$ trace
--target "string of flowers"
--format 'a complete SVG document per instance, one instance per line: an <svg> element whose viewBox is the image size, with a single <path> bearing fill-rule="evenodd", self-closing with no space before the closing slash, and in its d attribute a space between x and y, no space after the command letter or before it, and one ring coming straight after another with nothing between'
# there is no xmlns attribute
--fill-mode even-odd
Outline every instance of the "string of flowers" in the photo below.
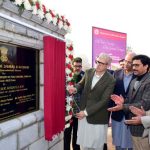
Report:
<svg viewBox="0 0 150 150"><path fill-rule="evenodd" d="M32 12L32 14L36 15L41 19L44 21L45 19L49 25L50 23L54 24L56 27L57 25L59 29L64 29L67 33L71 32L71 27L69 22L65 17L60 15L54 11L48 8L43 4L42 4L40 0L9 0L19 7L19 9L23 10L27 10Z"/></svg>
<svg viewBox="0 0 150 150"><path fill-rule="evenodd" d="M72 42L68 40L66 43L66 115L65 119L66 123L65 128L68 128L70 125L72 121L71 119L73 114L72 112L73 100L73 96L71 95L69 95L68 91L67 93L68 86L73 86L75 83L73 79L73 69L71 64L73 59L73 46Z"/></svg>

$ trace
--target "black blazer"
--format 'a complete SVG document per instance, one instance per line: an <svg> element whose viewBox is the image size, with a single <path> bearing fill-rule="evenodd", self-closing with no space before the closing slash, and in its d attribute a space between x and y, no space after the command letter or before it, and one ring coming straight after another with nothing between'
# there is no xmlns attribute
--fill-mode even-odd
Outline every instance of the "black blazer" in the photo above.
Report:
<svg viewBox="0 0 150 150"><path fill-rule="evenodd" d="M114 78L116 79L116 83L114 88L114 92L113 93L117 95L121 95L125 98L126 98L129 90L129 85L128 87L126 92L125 92L123 80L124 74L124 70L122 69L118 69L120 70L116 70L114 73ZM111 118L116 121L120 121L119 122L123 119L124 115L126 118L128 114L124 114L126 113L122 110L116 112L112 112ZM111 100L110 99L109 107L113 107L117 105ZM136 77L133 75L131 80L130 82L131 84L131 81Z"/></svg>

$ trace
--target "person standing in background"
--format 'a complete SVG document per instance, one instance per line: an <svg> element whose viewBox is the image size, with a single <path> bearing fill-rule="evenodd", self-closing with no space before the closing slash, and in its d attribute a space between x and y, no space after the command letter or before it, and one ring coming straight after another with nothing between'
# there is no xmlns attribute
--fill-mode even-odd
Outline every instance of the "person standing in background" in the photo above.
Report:
<svg viewBox="0 0 150 150"><path fill-rule="evenodd" d="M64 150L70 150L71 138L72 136L72 149L75 150L80 150L80 147L77 143L76 145L77 137L78 121L78 119L74 116L73 115L72 120L70 127L65 129L64 134ZM73 71L74 74L73 77L74 82L77 83L81 80L84 75L84 71L82 71L82 59L79 57L75 57L77 58L74 58L72 63ZM78 106L80 102L80 97L81 93L76 94L74 95L74 99L76 102Z"/></svg>
<svg viewBox="0 0 150 150"><path fill-rule="evenodd" d="M134 116L134 115L130 109L130 106L134 106L139 108L143 107L144 110L147 111L150 109L150 73L148 72L150 67L150 59L148 56L144 55L137 55L133 57L132 62L133 71L136 76L136 78L131 82L128 95L126 99L125 100L122 96L116 95L111 95L111 98L117 105L113 107L108 109L110 111L117 111L122 110L126 113L128 114L128 120L133 118ZM129 125L130 130L132 137L133 145L133 149L136 150L149 150L149 148L148 137L144 138L142 137L144 130L144 129L143 125Z"/></svg>
<svg viewBox="0 0 150 150"><path fill-rule="evenodd" d="M117 112L112 112L111 116L112 126L112 134L113 144L115 145L116 149L117 150L124 150L129 149L127 150L132 150L133 144L132 146L131 134L129 128L124 123L125 118L125 114L123 110L121 110ZM130 52L126 54L124 62L124 69L120 69L115 71L114 73L114 77L116 80L115 88L113 93L118 95L122 95L125 99L126 98L129 90L129 86L131 82L135 77L133 73L132 64L132 59L135 55L135 53L131 52ZM111 107L115 106L115 104L111 99L110 102L109 107Z"/></svg>
<svg viewBox="0 0 150 150"><path fill-rule="evenodd" d="M122 60L119 60L119 63L120 69L124 69L124 59L120 59Z"/></svg>

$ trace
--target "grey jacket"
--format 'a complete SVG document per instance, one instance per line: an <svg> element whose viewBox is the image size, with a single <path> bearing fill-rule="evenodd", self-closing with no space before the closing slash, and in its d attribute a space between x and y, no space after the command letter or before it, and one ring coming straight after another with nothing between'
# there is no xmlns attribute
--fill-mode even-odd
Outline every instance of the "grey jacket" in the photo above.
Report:
<svg viewBox="0 0 150 150"><path fill-rule="evenodd" d="M128 112L129 114L129 119L131 119L134 115L130 112L129 107L130 105L131 107L131 105L136 107L141 108L142 105L145 111L146 109L146 111L150 109L150 73L147 73L142 79L139 83L135 91L134 90L134 85L136 81L136 78L131 82L129 91L128 96L126 100L126 103L124 105L124 111ZM129 125L130 129L132 135L138 137L142 137L144 129L144 126L142 125Z"/></svg>

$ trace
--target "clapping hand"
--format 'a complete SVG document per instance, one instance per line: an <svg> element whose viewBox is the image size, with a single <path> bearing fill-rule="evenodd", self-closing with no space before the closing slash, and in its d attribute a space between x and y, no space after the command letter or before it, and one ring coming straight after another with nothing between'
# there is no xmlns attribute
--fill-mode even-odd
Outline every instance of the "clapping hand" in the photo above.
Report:
<svg viewBox="0 0 150 150"><path fill-rule="evenodd" d="M137 116L138 117L131 117L133 118L129 120L125 120L125 123L128 124L136 125L141 124L141 117Z"/></svg>
<svg viewBox="0 0 150 150"><path fill-rule="evenodd" d="M116 106L106 109L109 111L118 111L123 109L124 98L120 95L120 96L113 94L112 96L111 94L111 99L115 102Z"/></svg>
<svg viewBox="0 0 150 150"><path fill-rule="evenodd" d="M119 105L124 103L124 99L121 94L120 96L113 94L112 96L111 94L111 98L115 103L115 104Z"/></svg>
<svg viewBox="0 0 150 150"><path fill-rule="evenodd" d="M141 116L144 116L145 115L145 111L142 106L140 110L139 108L132 106L129 107L129 108L134 115L136 115L136 117L131 117L133 118L129 120L125 120L126 125L127 124L131 124L136 125L141 124Z"/></svg>
<svg viewBox="0 0 150 150"><path fill-rule="evenodd" d="M145 115L145 111L141 105L141 109L138 108L133 106L130 106L129 108L132 113L137 116L144 116Z"/></svg>

